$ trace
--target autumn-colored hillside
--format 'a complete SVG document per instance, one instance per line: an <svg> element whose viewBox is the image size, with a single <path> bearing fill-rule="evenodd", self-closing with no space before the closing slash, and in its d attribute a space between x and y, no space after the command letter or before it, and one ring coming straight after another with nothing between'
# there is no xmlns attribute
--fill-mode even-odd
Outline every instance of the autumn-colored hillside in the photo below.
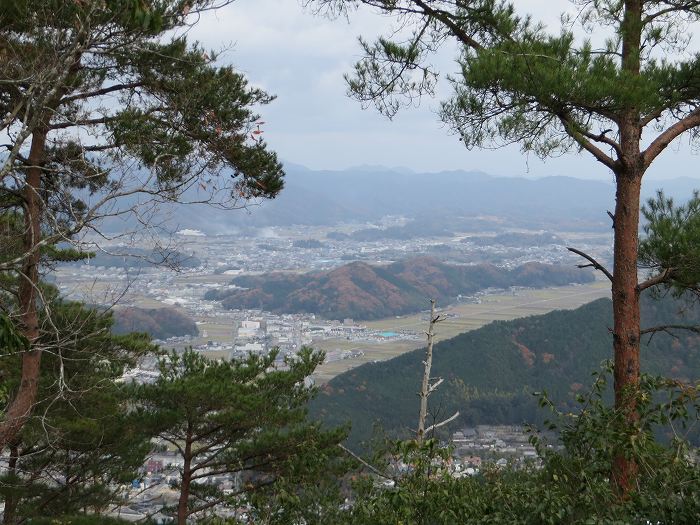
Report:
<svg viewBox="0 0 700 525"><path fill-rule="evenodd" d="M231 282L240 288L208 292L205 297L210 300L220 300L225 307L233 309L244 308L259 308L275 312L295 313L300 312L313 313L331 319L353 318L366 320L417 312L424 308L427 299L435 298L443 304L456 300L460 295L470 295L487 288L506 288L512 286L541 287L590 282L594 279L593 274L576 268L532 262L513 269L500 268L490 264L470 265L449 265L425 256L406 260L383 266L354 262L330 271L305 274L272 273L259 276L238 277Z"/></svg>
<svg viewBox="0 0 700 525"><path fill-rule="evenodd" d="M189 317L175 308L161 308L149 309L134 307L127 307L114 310L114 324L112 330L114 334L123 334L131 332L142 332L147 333L156 339L165 339L173 337L198 334L197 324Z"/></svg>

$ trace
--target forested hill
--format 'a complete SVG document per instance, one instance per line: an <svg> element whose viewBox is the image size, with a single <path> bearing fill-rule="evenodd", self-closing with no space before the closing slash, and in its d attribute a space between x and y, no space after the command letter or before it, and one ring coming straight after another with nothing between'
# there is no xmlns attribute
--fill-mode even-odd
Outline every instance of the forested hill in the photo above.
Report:
<svg viewBox="0 0 700 525"><path fill-rule="evenodd" d="M163 339L188 335L198 335L198 329L195 321L176 308L162 308L148 309L136 307L115 308L113 315L114 323L111 331L115 334L124 334L132 332L144 332L156 339Z"/></svg>
<svg viewBox="0 0 700 525"><path fill-rule="evenodd" d="M531 393L544 390L563 407L575 409L574 395L590 386L592 372L599 369L601 362L612 357L612 338L608 328L612 323L611 300L601 299L570 311L561 311L509 321L497 321L479 329L465 333L436 345L431 376L446 378L444 383L430 398L430 407L440 410L440 417L445 418L459 409L461 416L455 425L495 424L513 424L541 421L548 414L537 408L536 397ZM336 377L323 387L312 407L313 414L333 425L352 421L351 442L355 445L371 436L373 423L378 420L386 431L396 435L416 426L419 390L425 350L421 348L388 361L366 364ZM700 335L680 331L678 340L660 332L650 339L645 335L641 360L643 371L662 374L685 380L700 380ZM679 322L678 311L682 305L672 300L657 302L647 299L642 304L645 327ZM681 321L686 324L700 323L700 306L686 311Z"/></svg>
<svg viewBox="0 0 700 525"><path fill-rule="evenodd" d="M442 304L455 300L458 295L469 295L489 287L504 288L512 286L541 287L590 282L595 278L591 272L570 267L535 263L527 263L511 270L486 264L467 266L448 265L426 256L397 262L386 266L375 266L360 262L355 262L330 271L304 274L274 273L257 276L245 276L236 278L231 282L241 288L208 291L204 298L210 300L221 300L224 307L233 309L248 308L259 308L270 311L292 313L301 312L314 313L330 319L354 318L366 320L417 312L423 309L428 298L435 298Z"/></svg>

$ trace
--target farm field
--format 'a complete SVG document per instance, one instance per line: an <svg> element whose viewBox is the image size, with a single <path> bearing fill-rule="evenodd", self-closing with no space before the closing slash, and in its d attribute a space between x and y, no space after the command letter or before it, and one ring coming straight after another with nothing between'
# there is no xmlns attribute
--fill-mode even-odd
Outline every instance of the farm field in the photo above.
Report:
<svg viewBox="0 0 700 525"><path fill-rule="evenodd" d="M480 296L480 303L458 303L439 308L439 312L448 318L437 327L436 341L451 338L461 333L478 328L495 320L509 320L526 316L543 314L556 309L572 309L599 298L610 296L609 282L600 280L590 284L538 289L527 289ZM211 284L224 285L230 281L231 275L214 274L170 276L156 287L165 291L176 291L170 299L185 298L183 310L197 320L200 334L189 341L167 346L180 349L189 346L206 345L209 341L226 345L233 341L233 313L225 310L203 310L196 308L201 285ZM147 293L138 277L152 277L135 274L100 272L86 274L67 267L58 274L68 293L79 289L81 299L89 303L130 305L146 308L173 306ZM319 367L315 376L317 382L324 383L339 374L367 362L386 360L422 346L422 342L391 337L381 341L376 338L338 339L314 339L311 345L336 356L346 351L357 355L346 359L334 359ZM427 310L417 314L364 322L357 321L374 332L396 332L407 331L421 335L427 328ZM215 358L228 357L228 352L214 351L205 351Z"/></svg>
<svg viewBox="0 0 700 525"><path fill-rule="evenodd" d="M496 320L509 320L534 315L539 315L558 309L572 309L597 299L610 296L610 284L606 281L597 281L588 285L568 286L534 290L520 290L515 294L499 294L484 296L480 304L471 304L459 303L438 309L440 314L447 315L448 319L438 325L436 332L436 342L451 338L461 333L475 329ZM327 351L336 350L364 351L363 357L335 361L325 364L318 368L315 375L316 381L321 384L346 371L367 362L386 360L423 346L413 341L388 341L379 343L333 339L313 341L313 347ZM427 329L427 312L420 314L385 319L362 323L373 330L389 331L410 330L420 332Z"/></svg>

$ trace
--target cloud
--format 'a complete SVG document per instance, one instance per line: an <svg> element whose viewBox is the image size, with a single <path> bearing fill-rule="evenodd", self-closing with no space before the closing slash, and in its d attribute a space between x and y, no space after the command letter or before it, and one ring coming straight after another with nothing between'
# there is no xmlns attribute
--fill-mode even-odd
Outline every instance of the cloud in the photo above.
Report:
<svg viewBox="0 0 700 525"><path fill-rule="evenodd" d="M559 174L610 180L610 172L585 155L569 155L543 162L532 155L524 156L516 146L499 150L468 151L436 117L439 99L424 99L419 106L400 113L394 122L389 122L370 107L364 111L358 102L347 98L343 76L360 56L357 35L372 40L392 25L391 19L363 9L351 16L350 23L316 16L305 10L295 0L239 0L222 9L204 14L199 22L189 33L189 37L212 49L229 48L220 59L245 73L253 85L260 86L278 97L272 104L259 110L264 119L266 141L286 160L316 168L337 169L360 164L401 165L419 170L477 169L496 174L540 176ZM558 33L560 12L575 12L576 6L567 0L519 0L516 4L519 13L531 13L534 20L545 23L551 33ZM652 169L653 177L688 175L694 177L696 160L683 146L679 153L666 152ZM435 59L442 73L456 73L457 46L449 43ZM450 85L443 81L437 91L442 98L451 95Z"/></svg>
<svg viewBox="0 0 700 525"><path fill-rule="evenodd" d="M286 57L295 55L308 59L347 57L357 53L356 37L359 33L376 35L388 27L388 20L363 13L353 17L353 23L349 24L341 20L332 21L324 17L316 16L293 1L267 0L237 1L219 10L205 13L190 35L213 48L222 43L235 43L235 49L237 53L245 52L274 59L282 54Z"/></svg>

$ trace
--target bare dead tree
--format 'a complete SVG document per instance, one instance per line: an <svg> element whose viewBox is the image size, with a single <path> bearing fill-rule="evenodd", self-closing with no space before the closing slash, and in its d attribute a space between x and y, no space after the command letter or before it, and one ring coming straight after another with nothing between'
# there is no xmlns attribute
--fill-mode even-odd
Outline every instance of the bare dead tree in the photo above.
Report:
<svg viewBox="0 0 700 525"><path fill-rule="evenodd" d="M431 378L431 373L435 332L435 326L446 319L444 316L436 314L436 299L430 299L431 306L428 331L426 332L427 338L426 359L423 361L424 367L421 389L419 393L420 403L420 407L416 439L419 444L423 442L425 435L430 432L453 421L459 416L459 412L457 412L449 418L426 428L425 425L428 413L428 398L443 382L445 378Z"/></svg>

